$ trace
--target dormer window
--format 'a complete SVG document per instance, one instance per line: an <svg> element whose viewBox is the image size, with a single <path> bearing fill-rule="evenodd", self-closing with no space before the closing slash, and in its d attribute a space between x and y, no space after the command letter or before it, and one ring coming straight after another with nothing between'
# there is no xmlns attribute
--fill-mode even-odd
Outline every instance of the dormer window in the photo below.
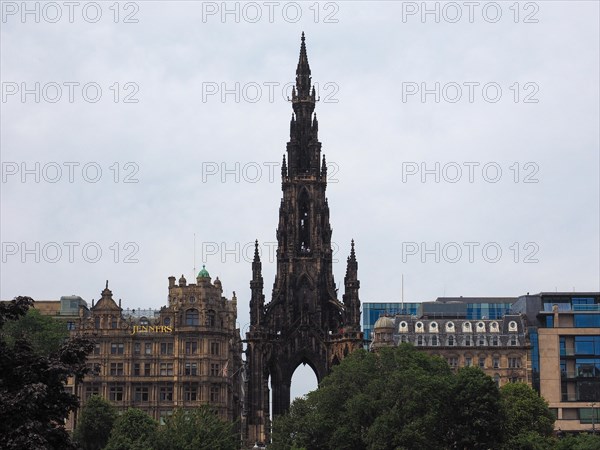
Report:
<svg viewBox="0 0 600 450"><path fill-rule="evenodd" d="M147 326L149 325L149 321L146 317L142 317L139 322L141 326Z"/></svg>
<svg viewBox="0 0 600 450"><path fill-rule="evenodd" d="M422 322L418 322L415 324L415 328L416 332L421 332L421 334L424 330L423 324Z"/></svg>

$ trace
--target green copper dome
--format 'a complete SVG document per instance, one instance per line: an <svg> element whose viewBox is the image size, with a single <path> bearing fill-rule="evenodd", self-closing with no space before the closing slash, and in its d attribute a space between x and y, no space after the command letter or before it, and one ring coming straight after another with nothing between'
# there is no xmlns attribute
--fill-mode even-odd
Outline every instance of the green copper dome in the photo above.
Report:
<svg viewBox="0 0 600 450"><path fill-rule="evenodd" d="M202 270L198 273L198 277L201 278L210 278L210 276L208 272L205 268L205 265L203 265Z"/></svg>

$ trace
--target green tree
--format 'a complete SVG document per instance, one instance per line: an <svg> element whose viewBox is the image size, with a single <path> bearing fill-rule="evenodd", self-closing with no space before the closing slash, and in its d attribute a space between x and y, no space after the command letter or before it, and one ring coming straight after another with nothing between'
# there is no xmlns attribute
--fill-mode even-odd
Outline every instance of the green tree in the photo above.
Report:
<svg viewBox="0 0 600 450"><path fill-rule="evenodd" d="M548 407L548 403L542 398L530 387L523 383L510 383L503 386L500 390L502 409L504 417L504 433L506 437L505 450L537 450L552 448L552 443L551 437L553 433L555 419Z"/></svg>
<svg viewBox="0 0 600 450"><path fill-rule="evenodd" d="M2 331L7 345L12 347L18 338L23 338L30 342L35 353L46 356L53 352L57 351L64 342L69 336L66 324L49 316L42 315L38 310L31 308L22 316L19 319L8 322Z"/></svg>
<svg viewBox="0 0 600 450"><path fill-rule="evenodd" d="M154 420L145 412L139 409L134 408L130 408L122 415L117 418L112 429L109 440L104 450L147 450L152 448L156 437L158 423Z"/></svg>
<svg viewBox="0 0 600 450"><path fill-rule="evenodd" d="M75 338L67 340L56 351L42 356L36 352L26 336L17 337L10 346L5 339L4 328L25 315L34 302L30 297L17 297L12 302L0 302L0 449L61 450L75 448L63 425L68 415L78 407L78 400L76 396L65 391L64 386L70 376L80 381L87 372L85 361L87 356L94 348L92 341L84 338Z"/></svg>
<svg viewBox="0 0 600 450"><path fill-rule="evenodd" d="M555 447L555 450L596 450L600 449L600 435L594 435L582 433L574 436L568 436L562 439L560 439Z"/></svg>
<svg viewBox="0 0 600 450"><path fill-rule="evenodd" d="M104 448L107 443L116 418L116 411L113 405L103 398L97 395L93 395L88 400L82 409L79 415L76 427L73 434L73 440L79 444L83 450L100 450Z"/></svg>
<svg viewBox="0 0 600 450"><path fill-rule="evenodd" d="M460 369L452 381L452 387L445 415L448 421L446 441L450 449L493 449L500 448L503 436L502 426L504 421L501 409L500 393L493 380L476 367L465 367Z"/></svg>
<svg viewBox="0 0 600 450"><path fill-rule="evenodd" d="M412 345L404 344L396 348L385 348L375 354L360 350L352 353L323 380L318 390L309 393L305 399L297 400L292 404L289 414L275 419L272 450L284 450L294 446L318 450L324 449L349 450L367 449L371 450L481 448L497 448L496 443L501 440L501 420L498 416L500 405L499 392L493 381L478 369L472 368L460 371L458 375L453 375L445 361L418 351Z"/></svg>
<svg viewBox="0 0 600 450"><path fill-rule="evenodd" d="M234 431L234 425L228 421L222 420L210 406L204 405L200 407L190 410L177 409L172 416L168 417L164 426L159 428L154 445L154 450L232 450L239 447L239 438Z"/></svg>

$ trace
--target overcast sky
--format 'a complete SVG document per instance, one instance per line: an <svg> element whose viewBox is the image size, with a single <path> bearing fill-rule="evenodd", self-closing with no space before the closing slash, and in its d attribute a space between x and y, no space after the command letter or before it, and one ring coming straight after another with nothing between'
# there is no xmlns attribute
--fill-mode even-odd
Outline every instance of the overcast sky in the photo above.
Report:
<svg viewBox="0 0 600 450"><path fill-rule="evenodd" d="M599 290L599 11L597 2L504 2L455 3L389 2L226 3L216 2L156 2L117 3L28 3L25 15L22 2L2 2L1 41L1 236L2 244L1 299L27 295L40 300L75 294L87 300L98 299L107 279L115 297L131 308L158 308L167 302L167 276L184 274L191 281L204 262L213 279L218 275L228 298L236 290L240 329L247 327L253 241L261 241L265 294L269 299L276 266L273 254L281 191L280 164L289 136L290 105L286 89L294 80L301 34L305 30L309 62L321 101L316 105L322 149L330 165L328 192L335 254L334 273L341 293L350 240L355 238L362 302L400 301L400 275L405 279L405 301L428 301L440 296L512 296L542 291Z"/></svg>

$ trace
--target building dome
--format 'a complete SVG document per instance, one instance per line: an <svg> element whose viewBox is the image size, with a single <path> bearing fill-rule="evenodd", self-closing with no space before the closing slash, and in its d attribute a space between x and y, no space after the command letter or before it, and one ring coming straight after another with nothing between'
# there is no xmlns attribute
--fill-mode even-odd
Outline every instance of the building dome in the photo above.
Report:
<svg viewBox="0 0 600 450"><path fill-rule="evenodd" d="M382 316L375 322L374 327L374 329L383 328L393 328L395 327L395 323L394 319L388 316Z"/></svg>
<svg viewBox="0 0 600 450"><path fill-rule="evenodd" d="M210 276L208 272L205 268L205 265L203 265L203 266L199 273L197 277L200 278L210 278Z"/></svg>

